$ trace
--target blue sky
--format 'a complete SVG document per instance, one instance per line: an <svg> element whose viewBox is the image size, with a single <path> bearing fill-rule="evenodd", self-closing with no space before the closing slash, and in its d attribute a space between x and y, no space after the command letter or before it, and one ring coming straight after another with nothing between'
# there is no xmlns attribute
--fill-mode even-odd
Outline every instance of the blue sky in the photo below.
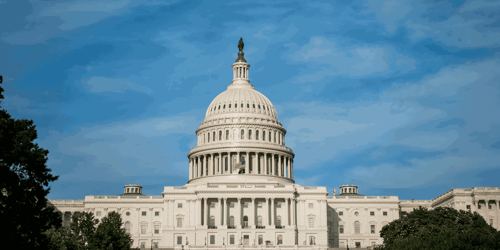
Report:
<svg viewBox="0 0 500 250"><path fill-rule="evenodd" d="M143 184L145 194L160 195L164 186L184 186L188 177L188 152L196 143L195 130L202 121L209 103L231 83L232 75L231 65L237 57L237 42L242 36L245 43L245 56L250 65L250 82L272 101L287 132L286 143L296 154L294 163L296 182L302 185L326 186L330 192L341 184L357 184L360 193L368 195L396 195L403 199L431 199L453 188L468 188L476 186L499 186L500 166L500 51L500 1L372 1L349 3L345 1L227 1L172 1L94 0L42 1L0 0L0 72L4 77L5 98L1 106L16 118L32 118L37 126L39 145L50 151L48 165L59 178L51 187L50 199L82 199L86 195L114 195L122 193L124 184Z"/></svg>

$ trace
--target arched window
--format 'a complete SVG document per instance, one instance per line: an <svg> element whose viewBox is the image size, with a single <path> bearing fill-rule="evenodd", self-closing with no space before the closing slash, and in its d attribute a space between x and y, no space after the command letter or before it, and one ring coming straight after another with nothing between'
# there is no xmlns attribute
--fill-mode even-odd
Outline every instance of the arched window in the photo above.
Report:
<svg viewBox="0 0 500 250"><path fill-rule="evenodd" d="M244 131L242 128L241 133L241 139L244 139Z"/></svg>
<svg viewBox="0 0 500 250"><path fill-rule="evenodd" d="M262 223L262 216L258 216L257 221L257 226L262 227L263 226Z"/></svg>
<svg viewBox="0 0 500 250"><path fill-rule="evenodd" d="M354 223L355 233L356 234L360 234L360 223L361 222L357 221Z"/></svg>
<svg viewBox="0 0 500 250"><path fill-rule="evenodd" d="M266 134L264 130L262 134L263 141L265 141L265 136Z"/></svg>
<svg viewBox="0 0 500 250"><path fill-rule="evenodd" d="M219 131L219 141L222 141L222 131Z"/></svg>
<svg viewBox="0 0 500 250"><path fill-rule="evenodd" d="M277 139L276 138L276 131L274 134L274 142L275 144Z"/></svg>
<svg viewBox="0 0 500 250"><path fill-rule="evenodd" d="M248 216L244 216L243 219L243 228L248 228Z"/></svg>
<svg viewBox="0 0 500 250"><path fill-rule="evenodd" d="M241 103L241 108L243 108L243 103Z"/></svg>
<svg viewBox="0 0 500 250"><path fill-rule="evenodd" d="M236 109L238 106L238 104L236 102L234 106Z"/></svg>
<svg viewBox="0 0 500 250"><path fill-rule="evenodd" d="M229 110L231 108L231 104L229 104Z"/></svg>
<svg viewBox="0 0 500 250"><path fill-rule="evenodd" d="M248 133L248 139L251 139L252 137L252 130L249 130Z"/></svg>
<svg viewBox="0 0 500 250"><path fill-rule="evenodd" d="M256 130L256 140L260 139L259 138L259 132L260 131Z"/></svg>
<svg viewBox="0 0 500 250"><path fill-rule="evenodd" d="M253 104L253 108L255 108L255 104Z"/></svg>
<svg viewBox="0 0 500 250"><path fill-rule="evenodd" d="M258 105L258 108L261 109L261 107L262 106Z"/></svg>
<svg viewBox="0 0 500 250"><path fill-rule="evenodd" d="M277 216L276 226L281 227L281 216Z"/></svg>
<svg viewBox="0 0 500 250"><path fill-rule="evenodd" d="M234 227L234 216L230 216L229 219L229 225L230 227Z"/></svg>
<svg viewBox="0 0 500 250"><path fill-rule="evenodd" d="M210 218L210 226L213 226L211 227L215 226L215 218L216 217L212 216Z"/></svg>
<svg viewBox="0 0 500 250"><path fill-rule="evenodd" d="M249 104L247 102L247 108L249 108Z"/></svg>
<svg viewBox="0 0 500 250"><path fill-rule="evenodd" d="M223 108L224 110L226 106L226 105L224 103Z"/></svg>
<svg viewBox="0 0 500 250"><path fill-rule="evenodd" d="M126 222L125 223L125 229L126 233L130 234L131 223L128 221Z"/></svg>
<svg viewBox="0 0 500 250"><path fill-rule="evenodd" d="M216 133L214 130L213 135L213 140L215 143L216 137Z"/></svg>
<svg viewBox="0 0 500 250"><path fill-rule="evenodd" d="M229 130L226 130L226 140L230 139L229 138Z"/></svg>
<svg viewBox="0 0 500 250"><path fill-rule="evenodd" d="M207 133L208 142L210 142L210 133Z"/></svg>
<svg viewBox="0 0 500 250"><path fill-rule="evenodd" d="M221 107L220 104L218 108L220 111Z"/></svg>
<svg viewBox="0 0 500 250"><path fill-rule="evenodd" d="M278 144L281 144L281 133L278 133Z"/></svg>
<svg viewBox="0 0 500 250"><path fill-rule="evenodd" d="M205 143L206 135L204 133L203 137L204 139L203 138L203 143Z"/></svg>
<svg viewBox="0 0 500 250"><path fill-rule="evenodd" d="M269 131L269 136L268 139L269 137L269 142L271 142L271 131Z"/></svg>

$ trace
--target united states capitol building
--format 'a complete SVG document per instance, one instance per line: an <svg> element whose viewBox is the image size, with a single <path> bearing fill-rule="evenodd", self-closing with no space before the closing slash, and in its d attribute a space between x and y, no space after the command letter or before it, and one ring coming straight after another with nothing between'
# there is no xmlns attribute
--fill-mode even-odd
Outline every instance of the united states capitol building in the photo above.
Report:
<svg viewBox="0 0 500 250"><path fill-rule="evenodd" d="M269 99L254 88L249 79L249 65L244 58L243 44L240 39L238 57L233 65L233 82L209 104L204 120L196 131L197 145L188 153L189 181L183 186L165 186L160 196L143 195L141 185L125 185L123 194L108 196L87 196L82 200L49 200L63 215L63 225L69 226L72 214L84 211L92 212L99 220L113 210L121 214L125 229L133 238L133 247L144 248L274 248L309 248L313 249L365 247L384 243L378 232L383 226L421 206L431 209L444 206L479 212L487 222L499 230L499 213L500 187L478 187L467 189L454 189L432 200L401 200L396 196L367 196L359 194L357 185L343 185L330 196L326 188L321 186L307 187L296 184L294 180L294 152L285 145L286 130L278 119L277 112Z"/></svg>

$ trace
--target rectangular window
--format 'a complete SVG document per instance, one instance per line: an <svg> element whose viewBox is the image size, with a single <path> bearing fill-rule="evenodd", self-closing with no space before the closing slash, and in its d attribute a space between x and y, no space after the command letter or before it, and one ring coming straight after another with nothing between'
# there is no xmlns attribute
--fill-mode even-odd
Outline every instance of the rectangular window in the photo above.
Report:
<svg viewBox="0 0 500 250"><path fill-rule="evenodd" d="M182 245L182 236L177 236L177 245Z"/></svg>
<svg viewBox="0 0 500 250"><path fill-rule="evenodd" d="M489 207L487 208L492 209L492 206L490 205L487 206Z"/></svg>
<svg viewBox="0 0 500 250"><path fill-rule="evenodd" d="M309 203L308 207L311 208L315 207L314 206L314 204L313 203Z"/></svg>
<svg viewBox="0 0 500 250"><path fill-rule="evenodd" d="M101 216L101 211L97 211L96 214L96 216Z"/></svg>
<svg viewBox="0 0 500 250"><path fill-rule="evenodd" d="M145 242L141 242L141 243L140 247L143 248L145 248Z"/></svg>
<svg viewBox="0 0 500 250"><path fill-rule="evenodd" d="M230 235L230 243L228 244L234 245L234 238L235 240L234 235Z"/></svg>
<svg viewBox="0 0 500 250"><path fill-rule="evenodd" d="M178 228L182 227L182 218L177 218L177 227L180 227Z"/></svg>
<svg viewBox="0 0 500 250"><path fill-rule="evenodd" d="M479 203L478 205L478 209L481 209L481 205Z"/></svg>
<svg viewBox="0 0 500 250"><path fill-rule="evenodd" d="M142 214L142 216L146 216L146 211L143 211Z"/></svg>
<svg viewBox="0 0 500 250"><path fill-rule="evenodd" d="M466 205L466 207L467 209L471 209L471 205Z"/></svg>
<svg viewBox="0 0 500 250"><path fill-rule="evenodd" d="M159 234L160 229L160 225L154 225L154 232L155 234Z"/></svg>
<svg viewBox="0 0 500 250"><path fill-rule="evenodd" d="M153 245L154 248L158 248L158 242L154 242Z"/></svg>
<svg viewBox="0 0 500 250"><path fill-rule="evenodd" d="M146 234L147 225L143 224L142 226L141 224L141 234Z"/></svg>
<svg viewBox="0 0 500 250"><path fill-rule="evenodd" d="M210 235L210 244L214 245L215 243L215 235Z"/></svg>
<svg viewBox="0 0 500 250"><path fill-rule="evenodd" d="M310 236L309 244L312 245L316 245L315 242L315 237L314 236Z"/></svg>
<svg viewBox="0 0 500 250"><path fill-rule="evenodd" d="M387 212L385 210L383 213L383 216L387 216Z"/></svg>
<svg viewBox="0 0 500 250"><path fill-rule="evenodd" d="M276 208L281 208L281 203L277 202L276 203Z"/></svg>
<svg viewBox="0 0 500 250"><path fill-rule="evenodd" d="M374 211L370 211L370 216L374 216L375 212Z"/></svg>
<svg viewBox="0 0 500 250"><path fill-rule="evenodd" d="M210 208L215 208L215 203L210 203Z"/></svg>
<svg viewBox="0 0 500 250"><path fill-rule="evenodd" d="M258 238L258 245L262 245L263 243L263 235L259 235Z"/></svg>
<svg viewBox="0 0 500 250"><path fill-rule="evenodd" d="M243 203L243 207L246 208L248 208L248 203L244 202L246 203Z"/></svg>
<svg viewBox="0 0 500 250"><path fill-rule="evenodd" d="M309 227L314 227L314 218L310 217L309 220Z"/></svg>
<svg viewBox="0 0 500 250"><path fill-rule="evenodd" d="M278 235L277 240L277 245L282 245L283 243L283 236L282 235Z"/></svg>
<svg viewBox="0 0 500 250"><path fill-rule="evenodd" d="M344 225L339 225L339 233L342 234L344 233Z"/></svg>
<svg viewBox="0 0 500 250"><path fill-rule="evenodd" d="M183 206L183 204L181 203L176 204L178 205L178 208L182 208Z"/></svg>
<svg viewBox="0 0 500 250"><path fill-rule="evenodd" d="M155 211L155 216L159 216L159 211Z"/></svg>
<svg viewBox="0 0 500 250"><path fill-rule="evenodd" d="M361 243L359 242L355 242L355 246L356 248L360 248L361 247Z"/></svg>
<svg viewBox="0 0 500 250"><path fill-rule="evenodd" d="M371 225L371 233L374 234L375 232L375 225Z"/></svg>
<svg viewBox="0 0 500 250"><path fill-rule="evenodd" d="M339 211L339 216L342 216L343 215L343 211Z"/></svg>

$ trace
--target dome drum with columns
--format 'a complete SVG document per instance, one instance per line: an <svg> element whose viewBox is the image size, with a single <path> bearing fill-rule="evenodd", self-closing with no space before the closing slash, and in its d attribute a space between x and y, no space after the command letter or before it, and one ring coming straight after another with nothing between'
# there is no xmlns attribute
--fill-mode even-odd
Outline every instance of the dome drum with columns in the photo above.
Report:
<svg viewBox="0 0 500 250"><path fill-rule="evenodd" d="M190 166L189 183L198 183L210 181L225 175L236 175L241 174L245 178L252 176L260 178L264 177L278 180L283 183L293 183L293 162L294 154L292 150L285 146L285 137L286 131L278 120L277 112L269 99L255 89L250 83L248 75L250 66L244 58L243 46L240 46L238 57L233 65L233 79L227 90L217 96L210 104L207 110L205 119L196 131L197 137L197 146L190 151L188 155ZM235 171L236 167L241 167L242 171Z"/></svg>

